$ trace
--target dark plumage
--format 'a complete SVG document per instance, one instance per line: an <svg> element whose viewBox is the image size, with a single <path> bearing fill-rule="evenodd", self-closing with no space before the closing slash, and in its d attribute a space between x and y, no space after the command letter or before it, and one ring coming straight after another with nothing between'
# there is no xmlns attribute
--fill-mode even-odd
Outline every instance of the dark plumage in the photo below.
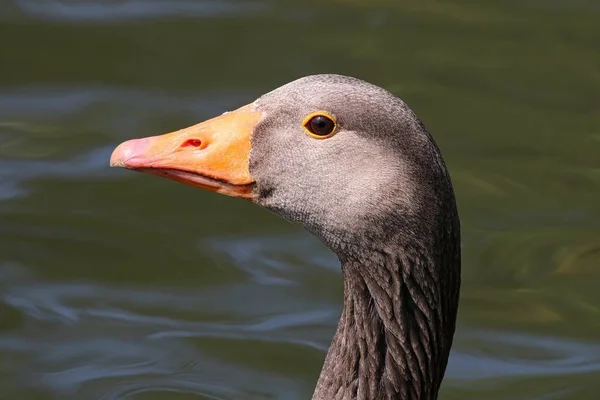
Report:
<svg viewBox="0 0 600 400"><path fill-rule="evenodd" d="M234 183L230 180L215 189L205 182L222 179L218 172L205 172L205 163L196 160L179 165L177 155L171 156L169 166L153 153L151 157L124 143L113 155L113 164L146 171L162 167L167 172L178 170L194 173L200 178L170 177L210 189L245 197L304 227L322 240L340 258L344 282L344 305L338 328L332 342L313 396L313 400L436 399L445 370L454 334L460 287L460 227L451 180L438 148L422 123L403 101L383 89L360 80L338 75L315 75L299 79L262 96L249 107L258 116L249 129L250 154L245 154L249 177ZM322 111L332 116L338 128L333 136L320 140L307 135L302 123L309 114ZM175 133L177 139L203 136L200 126ZM251 194L238 194L241 185L251 185ZM134 153L148 158L139 162Z"/></svg>

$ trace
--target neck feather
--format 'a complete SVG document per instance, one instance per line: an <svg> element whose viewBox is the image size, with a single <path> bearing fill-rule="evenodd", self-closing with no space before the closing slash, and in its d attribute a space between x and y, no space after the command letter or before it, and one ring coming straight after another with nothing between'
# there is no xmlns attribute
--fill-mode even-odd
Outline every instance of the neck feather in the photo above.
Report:
<svg viewBox="0 0 600 400"><path fill-rule="evenodd" d="M437 399L437 394L444 374L454 334L460 282L460 256L459 241L457 237L441 241L450 244L450 248L433 249L414 245L397 247L396 251L378 251L342 260L344 280L344 306L338 327L327 356L312 400L373 400L377 399L428 400Z"/></svg>

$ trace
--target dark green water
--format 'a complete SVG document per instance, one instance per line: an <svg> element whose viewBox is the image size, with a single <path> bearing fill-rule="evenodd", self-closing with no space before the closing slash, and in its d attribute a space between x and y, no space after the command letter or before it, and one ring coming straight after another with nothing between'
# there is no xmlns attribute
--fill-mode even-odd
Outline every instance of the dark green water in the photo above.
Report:
<svg viewBox="0 0 600 400"><path fill-rule="evenodd" d="M534 1L473 2L261 1L125 0L115 1L1 0L0 9L0 399L307 399L311 394L340 311L342 290L337 259L307 233L248 203L141 174L107 168L111 148L125 139L171 131L235 108L292 79L319 71L355 75L387 88L404 98L431 129L447 160L456 188L463 228L463 289L455 344L441 399L595 399L600 388L600 7L595 1Z"/></svg>

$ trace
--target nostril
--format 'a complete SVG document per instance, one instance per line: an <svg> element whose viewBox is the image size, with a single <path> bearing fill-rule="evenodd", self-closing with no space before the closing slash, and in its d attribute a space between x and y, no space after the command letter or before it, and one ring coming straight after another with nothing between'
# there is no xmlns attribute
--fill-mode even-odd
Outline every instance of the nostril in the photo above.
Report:
<svg viewBox="0 0 600 400"><path fill-rule="evenodd" d="M202 146L202 141L199 139L189 139L183 143L182 146L183 147L190 147L201 148Z"/></svg>

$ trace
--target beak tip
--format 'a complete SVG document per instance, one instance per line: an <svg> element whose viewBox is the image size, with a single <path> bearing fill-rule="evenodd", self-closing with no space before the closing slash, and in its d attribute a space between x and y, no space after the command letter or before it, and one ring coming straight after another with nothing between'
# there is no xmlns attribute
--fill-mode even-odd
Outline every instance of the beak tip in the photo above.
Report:
<svg viewBox="0 0 600 400"><path fill-rule="evenodd" d="M113 168L114 167L119 168L123 168L126 166L120 161L115 161L111 159L109 165L109 167Z"/></svg>
<svg viewBox="0 0 600 400"><path fill-rule="evenodd" d="M125 159L126 159L125 155L124 146L127 142L121 144L112 152L109 163L110 167L125 167Z"/></svg>
<svg viewBox="0 0 600 400"><path fill-rule="evenodd" d="M114 149L111 155L109 163L110 167L118 167L127 168L131 167L134 157L140 158L148 146L148 139L136 139L123 142Z"/></svg>

